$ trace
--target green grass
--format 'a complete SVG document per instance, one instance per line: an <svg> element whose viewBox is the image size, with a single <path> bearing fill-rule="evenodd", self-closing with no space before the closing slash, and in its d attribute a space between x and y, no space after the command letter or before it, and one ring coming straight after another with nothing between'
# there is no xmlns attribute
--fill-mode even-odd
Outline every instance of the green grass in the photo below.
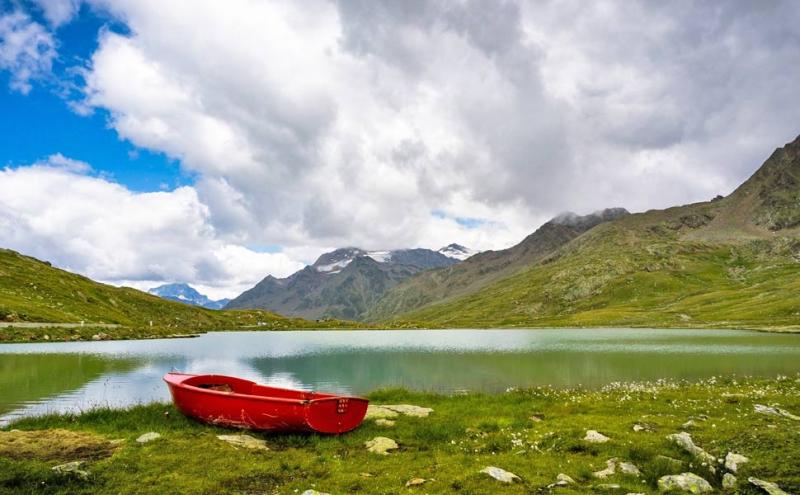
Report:
<svg viewBox="0 0 800 495"><path fill-rule="evenodd" d="M601 225L532 267L469 295L429 306L399 316L392 320L397 325L426 325L464 327L532 326L536 327L584 326L753 328L779 330L800 330L800 240L793 238L753 239L727 244L680 239L677 233L659 231L660 223L653 223L653 228L643 228L633 222L642 221L633 217L610 224Z"/></svg>
<svg viewBox="0 0 800 495"><path fill-rule="evenodd" d="M800 438L797 421L754 413L753 404L774 404L800 414L800 377L764 381L713 379L697 383L620 384L598 391L535 389L492 395L475 394L447 396L392 390L371 393L372 403L410 403L434 408L429 418L398 417L395 427L381 427L369 420L353 432L340 436L256 434L268 442L270 452L236 449L214 437L230 431L186 420L170 405L160 404L136 407L125 411L97 410L74 416L49 416L22 420L8 427L26 430L64 429L97 435L108 440L124 440L111 457L87 462L88 480L57 476L49 468L77 456L58 459L3 455L0 432L0 493L298 493L313 487L328 493L534 493L553 482L559 472L578 480L578 486L557 489L559 494L586 493L599 483L619 483L626 492L656 493L656 480L662 475L690 471L704 477L719 490L722 471L712 475L665 437L681 430L681 424L694 417L698 426L690 431L696 443L719 458L732 450L750 458L737 475L743 482L749 475L776 482L791 494L800 491ZM641 477L618 474L599 481L590 474L603 468L611 456L634 463L643 471ZM399 442L400 450L385 457L367 452L362 444L375 436L388 436ZM506 486L478 472L491 464L520 475L523 482ZM581 440L587 429L596 429L612 438L608 444L590 444ZM164 437L143 446L134 439L148 431L160 432ZM431 480L421 487L406 488L404 483L415 476ZM655 431L634 433L634 423L645 423ZM759 493L745 485L739 493ZM534 414L543 419L538 423L529 418Z"/></svg>
<svg viewBox="0 0 800 495"><path fill-rule="evenodd" d="M48 263L8 250L0 249L0 321L16 322L73 323L85 322L85 327L74 328L48 327L30 328L0 327L0 342L42 340L46 334L50 340L86 340L101 332L108 334L111 338L142 338L195 333L213 330L245 329L272 330L299 328L328 328L351 327L357 324L338 321L313 322L297 318L286 318L267 311L253 310L210 310L167 300L130 288L120 288L98 283L87 278L53 267ZM113 328L98 327L97 324L115 324L121 326Z"/></svg>

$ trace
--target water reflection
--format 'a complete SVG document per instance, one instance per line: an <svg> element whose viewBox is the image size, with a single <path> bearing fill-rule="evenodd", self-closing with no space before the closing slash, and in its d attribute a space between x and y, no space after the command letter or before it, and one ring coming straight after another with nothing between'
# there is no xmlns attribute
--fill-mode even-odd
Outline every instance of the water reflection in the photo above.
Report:
<svg viewBox="0 0 800 495"><path fill-rule="evenodd" d="M699 378L724 374L771 376L800 372L800 336L737 331L620 329L511 330L276 332L211 333L196 339L1 345L0 355L0 421L19 416L54 411L77 411L96 406L118 407L169 398L161 377L172 369L193 373L229 374L282 386L363 394L377 388L400 386L420 390L451 392L461 390L496 392L507 388L540 385L598 387L613 381L652 380L663 378Z"/></svg>

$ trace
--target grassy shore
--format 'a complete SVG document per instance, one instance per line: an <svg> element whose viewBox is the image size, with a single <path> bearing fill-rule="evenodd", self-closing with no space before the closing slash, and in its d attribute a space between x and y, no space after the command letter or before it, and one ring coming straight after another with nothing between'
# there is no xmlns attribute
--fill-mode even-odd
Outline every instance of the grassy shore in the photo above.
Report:
<svg viewBox="0 0 800 495"><path fill-rule="evenodd" d="M800 414L800 376L763 380L713 379L696 383L617 384L595 391L540 388L493 395L474 394L446 396L396 390L375 392L369 396L373 404L413 404L434 409L428 417L398 416L393 426L382 426L370 419L354 432L340 436L252 434L267 441L268 452L233 447L215 436L233 432L184 419L171 405L159 404L136 407L125 411L97 410L77 415L57 415L21 420L0 432L0 493L192 493L291 494L313 489L328 493L543 493L561 472L576 480L574 485L551 489L557 493L568 494L610 490L614 493L658 493L657 482L663 475L692 472L708 480L718 492L725 469L718 463L713 474L697 458L666 438L670 434L687 430L697 444L718 459L733 451L751 459L738 469L739 493L764 493L746 482L750 476L778 483L788 493L800 493L800 420L755 411L756 403ZM635 464L642 473L637 476L619 472L602 479L592 473L605 469L610 458ZM385 456L366 451L364 443L377 436L391 437L400 448ZM520 481L504 484L479 471L492 465L519 475ZM80 459L89 477L58 474L51 467ZM582 439L591 428L611 438L607 443L590 443ZM154 431L162 437L144 445L135 441L141 434ZM409 487L405 484L414 477L426 480L423 484Z"/></svg>

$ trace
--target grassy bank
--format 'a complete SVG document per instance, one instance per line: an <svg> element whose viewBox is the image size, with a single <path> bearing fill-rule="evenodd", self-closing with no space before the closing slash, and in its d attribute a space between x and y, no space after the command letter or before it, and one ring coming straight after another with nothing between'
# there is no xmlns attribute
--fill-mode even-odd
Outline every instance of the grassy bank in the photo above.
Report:
<svg viewBox="0 0 800 495"><path fill-rule="evenodd" d="M693 456L666 438L668 434L689 431L695 443L717 458L736 451L751 460L738 468L739 493L763 493L746 483L749 476L776 482L789 493L800 493L800 419L755 412L756 403L800 414L800 376L766 381L717 379L696 383L619 384L597 391L536 389L492 395L475 394L447 396L400 391L378 391L369 396L374 404L410 403L435 409L428 417L398 416L393 426L381 426L369 419L357 431L337 437L309 435L261 435L271 450L259 451L237 448L215 438L232 432L186 420L169 405L148 405L124 411L97 410L76 416L52 416L22 420L0 432L0 493L299 493L312 488L329 493L544 493L560 472L576 480L574 485L552 489L561 494L585 493L619 485L615 493L657 493L657 480L663 475L687 472L697 473L719 490L725 469L719 464L713 474ZM642 473L638 476L618 472L600 480L592 474L605 468L610 457L635 464ZM392 437L400 448L387 456L369 453L363 443L377 436ZM86 479L52 472L52 466L75 460L85 460ZM522 480L506 485L479 471L487 466L496 466L517 474ZM601 445L582 440L590 428L611 438ZM135 438L152 431L162 434L162 438L142 445ZM413 477L427 480L420 486L405 487ZM31 433L8 433L11 428Z"/></svg>

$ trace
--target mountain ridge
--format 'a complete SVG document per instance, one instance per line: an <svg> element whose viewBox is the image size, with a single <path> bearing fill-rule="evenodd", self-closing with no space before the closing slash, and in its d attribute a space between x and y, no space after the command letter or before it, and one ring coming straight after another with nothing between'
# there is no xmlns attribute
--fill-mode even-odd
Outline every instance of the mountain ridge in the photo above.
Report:
<svg viewBox="0 0 800 495"><path fill-rule="evenodd" d="M212 300L189 285L185 283L171 283L148 289L148 293L173 301L216 310L223 308L231 300L226 298L218 300Z"/></svg>

